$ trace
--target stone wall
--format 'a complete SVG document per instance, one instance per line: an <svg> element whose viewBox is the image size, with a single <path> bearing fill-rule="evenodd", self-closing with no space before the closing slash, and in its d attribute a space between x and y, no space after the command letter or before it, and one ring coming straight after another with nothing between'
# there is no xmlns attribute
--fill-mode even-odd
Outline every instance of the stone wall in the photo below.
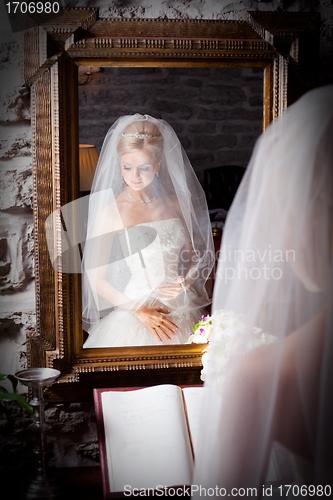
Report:
<svg viewBox="0 0 333 500"><path fill-rule="evenodd" d="M79 86L80 126L80 142L93 144L100 148L106 132L119 116L137 113L146 114L166 120L175 130L200 180L204 169L221 165L234 164L246 167L248 163L255 141L262 131L263 123L263 69L219 68L101 68L100 72L92 74L91 80L87 84Z"/></svg>
<svg viewBox="0 0 333 500"><path fill-rule="evenodd" d="M21 83L20 76L20 48L19 38L12 36L9 42L0 44L0 70L1 80L0 113L1 118L0 127L0 289L1 293L0 316L0 372L11 373L25 366L25 336L28 329L34 328L35 318L33 247L32 181L31 138L30 113L29 109L30 103L26 94L20 92Z"/></svg>
<svg viewBox="0 0 333 500"><path fill-rule="evenodd" d="M28 96L21 92L20 65L20 35L12 35L9 26L3 26L6 16L3 12L0 21L0 167L0 288L2 293L0 307L0 372L12 373L26 366L25 349L25 336L27 331L34 328L35 312L33 249L33 219L31 200L32 195L31 136ZM105 17L137 17L202 18L213 19L227 17L236 17L244 10L276 10L280 8L305 11L312 9L321 13L320 85L333 81L333 8L331 0L275 0L264 2L252 0L167 0L163 1L139 0L133 1L83 0L77 5L101 7L101 15ZM233 161L244 164L248 155L258 128L242 130L240 116L232 116L228 125L221 125L216 116L209 127L200 121L187 123L186 114L188 105L184 99L184 116L173 122L174 116L170 111L170 100L164 109L160 103L135 103L136 110L165 118L172 123L199 174L203 168ZM47 415L54 429L50 437L54 451L53 465L62 466L89 465L97 462L97 442L92 407L79 404L48 408ZM11 452L15 457L22 456L21 438L16 437L27 427L27 418L15 418L15 427L8 440L5 433L8 429L5 418L0 417L1 442L6 443L3 447L1 466L8 466L8 457ZM84 111L85 101L81 97L81 140L100 143L107 129L116 117L124 113L120 107L115 114L103 117L103 125L99 131L94 124L94 134L87 133L87 115ZM213 149L218 143L215 136L220 132L227 138L226 145L220 147L219 152L209 151L202 147L198 154L199 138L196 134L196 122L201 132L211 127ZM241 92L250 98L249 87L243 83L239 92L239 111L245 110L248 115L252 108L257 123L257 92L252 96L253 100L251 108ZM198 92L209 84L199 83L197 77L183 74L176 77L187 81L192 80L191 93ZM105 78L105 72L93 76L92 87L82 87L82 94L93 92L94 85ZM244 149L240 156L227 147L235 141ZM245 75L246 80L253 77L257 81L259 74ZM208 103L204 113L205 121L210 113ZM158 78L173 78L162 71ZM156 73L146 77L153 79L157 77ZM223 79L223 86L228 87L228 82ZM17 459L11 464L17 468Z"/></svg>

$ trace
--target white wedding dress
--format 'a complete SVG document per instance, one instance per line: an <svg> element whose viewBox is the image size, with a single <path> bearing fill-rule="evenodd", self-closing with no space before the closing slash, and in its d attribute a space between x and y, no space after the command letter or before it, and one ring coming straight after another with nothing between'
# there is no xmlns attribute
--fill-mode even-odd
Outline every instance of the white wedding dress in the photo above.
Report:
<svg viewBox="0 0 333 500"><path fill-rule="evenodd" d="M191 300L192 290L183 291L176 299L168 300L158 300L152 290L160 285L175 283L180 273L179 268L179 256L185 242L185 231L181 220L177 218L169 219L136 225L134 234L135 240L129 237L130 230L126 231L121 245L126 247L124 251L124 260L129 271L129 280L123 293L126 297L149 306L159 306L172 311L166 316L179 327L177 332L170 340L166 339L161 341L139 320L132 314L119 307L115 309L101 320L91 331L88 338L84 344L85 348L125 346L131 346L180 344L186 343L193 327L205 312L205 309L194 309Z"/></svg>

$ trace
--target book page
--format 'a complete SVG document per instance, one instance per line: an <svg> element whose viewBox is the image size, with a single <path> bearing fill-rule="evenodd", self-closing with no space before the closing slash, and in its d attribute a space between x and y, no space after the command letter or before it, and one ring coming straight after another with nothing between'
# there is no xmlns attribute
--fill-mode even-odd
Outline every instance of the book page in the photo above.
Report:
<svg viewBox="0 0 333 500"><path fill-rule="evenodd" d="M171 385L162 385L131 391L106 391L101 394L105 432L110 491L122 491L137 488L152 488L185 484L191 484L193 461L181 391L179 387Z"/></svg>
<svg viewBox="0 0 333 500"><path fill-rule="evenodd" d="M194 456L196 456L196 452L199 435L200 422L201 410L203 398L203 392L204 386L198 387L187 387L182 389L183 394L186 408L187 419L191 438L192 445Z"/></svg>

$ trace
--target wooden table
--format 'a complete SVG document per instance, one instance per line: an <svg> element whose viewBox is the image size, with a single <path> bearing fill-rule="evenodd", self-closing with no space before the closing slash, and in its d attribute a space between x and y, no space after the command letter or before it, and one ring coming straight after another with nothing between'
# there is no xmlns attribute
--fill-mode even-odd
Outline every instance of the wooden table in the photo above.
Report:
<svg viewBox="0 0 333 500"><path fill-rule="evenodd" d="M39 500L103 500L101 471L99 466L94 466L90 467L73 467L49 469L50 473L50 477L54 477L53 482L59 489L56 496L50 496L46 499L40 497ZM26 497L27 486L31 476L20 471L10 471L6 476L6 484L10 484L10 496L6 496L12 500L24 500Z"/></svg>
<svg viewBox="0 0 333 500"><path fill-rule="evenodd" d="M65 489L64 500L102 500L103 498L102 484L101 471L99 466L93 466L91 467L76 467L55 469L55 471L58 475L60 479L64 481L65 485Z"/></svg>

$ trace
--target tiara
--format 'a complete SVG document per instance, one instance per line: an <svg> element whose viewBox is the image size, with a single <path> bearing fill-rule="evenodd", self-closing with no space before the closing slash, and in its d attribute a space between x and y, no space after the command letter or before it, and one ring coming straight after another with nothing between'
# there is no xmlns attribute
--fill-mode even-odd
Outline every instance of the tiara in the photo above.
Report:
<svg viewBox="0 0 333 500"><path fill-rule="evenodd" d="M122 136L125 137L132 137L140 139L147 139L149 140L157 138L159 136L148 135L148 134L130 133L122 133Z"/></svg>

